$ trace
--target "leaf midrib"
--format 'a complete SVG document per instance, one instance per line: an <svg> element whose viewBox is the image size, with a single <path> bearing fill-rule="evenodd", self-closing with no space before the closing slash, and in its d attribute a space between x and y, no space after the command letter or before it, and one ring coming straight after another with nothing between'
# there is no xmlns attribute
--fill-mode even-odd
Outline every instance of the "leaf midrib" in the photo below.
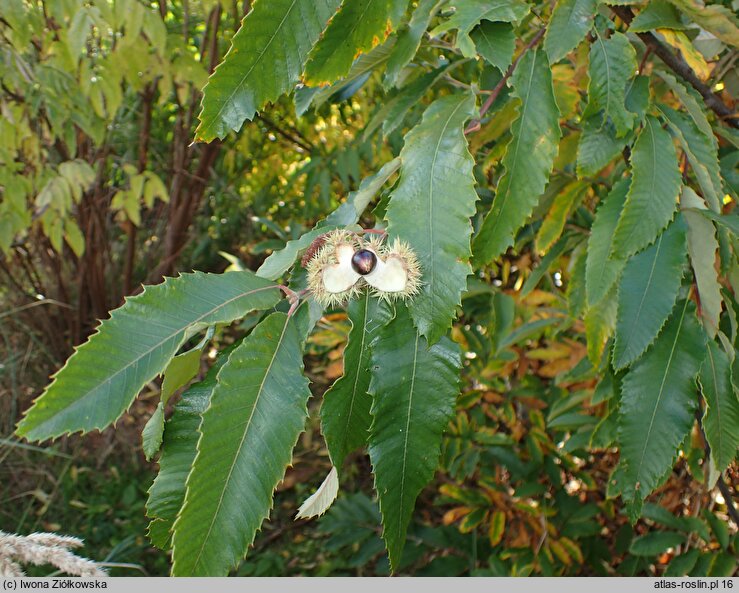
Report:
<svg viewBox="0 0 739 593"><path fill-rule="evenodd" d="M514 138L515 145L512 162L510 168L506 167L505 177L501 182L498 187L505 181L503 200L499 210L489 234L490 237L494 237L499 221L503 218L502 214L504 210L511 193L510 190L511 183L510 179L514 178L514 173L517 167L518 159L518 153L521 143L520 134ZM524 128L524 125L529 105L529 98L531 90L535 67L538 55L532 61L531 70L527 81L526 98L520 97L522 103L521 116L513 125L520 123L517 127L517 131L521 132ZM492 215L496 209L496 205L497 204L493 203ZM499 194L496 193L496 199Z"/></svg>
<svg viewBox="0 0 739 593"><path fill-rule="evenodd" d="M680 318L678 327L667 362L658 394L650 421L645 440L641 458L638 465L636 475L638 479L641 474L645 456L648 449L652 431L657 413L664 390L665 383L669 374L670 369L680 335L683 328L683 321L690 301L686 299Z"/></svg>
<svg viewBox="0 0 739 593"><path fill-rule="evenodd" d="M416 337L414 351L414 358L412 368L412 373L409 394L409 401L407 413L405 436L403 450L403 458L401 471L400 494L400 508L402 509L403 505L408 451L408 443L410 423L411 413L415 388L415 382L417 370L418 344L420 337L416 332ZM397 534L402 533L403 512L398 512Z"/></svg>
<svg viewBox="0 0 739 593"><path fill-rule="evenodd" d="M434 149L429 178L429 212L428 225L430 253L435 253L434 246L435 246L434 233L435 209L434 192L435 170L439 152L439 148L446 134L446 131L452 120L465 103L467 99L460 101L450 114L440 132ZM435 287L435 274L436 262L434 257L429 257L430 269L430 279L428 286ZM436 299L430 299L431 319L435 318L434 313L436 306Z"/></svg>
<svg viewBox="0 0 739 593"><path fill-rule="evenodd" d="M216 307L203 314L198 318L188 323L166 337L120 369L108 377L103 381L89 388L87 392L62 409L67 410L77 407L80 403L86 400L90 397L103 386L112 382L112 380L120 374L128 370L131 366L136 365L144 358L180 333L184 332L187 328L200 322L205 318L215 313L230 304L239 299L264 290L277 289L272 285L255 289L241 293L230 299L221 303ZM47 419L43 422L35 426L36 431L50 422L61 412L57 411L54 415ZM44 396L51 391L58 379L56 379L43 394ZM19 425L19 432L21 428Z"/></svg>
<svg viewBox="0 0 739 593"><path fill-rule="evenodd" d="M244 429L243 433L227 475L226 480L222 489L207 532L198 551L198 554L193 564L193 570L196 570L211 534L224 499L233 472L247 436L255 412L258 406L260 398L264 390L264 386L278 353L282 346L284 336L291 318L286 316L284 325L275 349L262 379L250 414Z"/></svg>
<svg viewBox="0 0 739 593"><path fill-rule="evenodd" d="M662 240L664 235L660 235L655 246L655 254L649 276L638 307L636 313L632 319L629 330L629 335L624 346L624 354L628 350L634 337L635 332L634 329L640 317L647 294L650 290L652 283L653 276L655 272L657 262L661 248Z"/></svg>
<svg viewBox="0 0 739 593"><path fill-rule="evenodd" d="M650 118L648 116L645 120L645 129L649 128L651 144L652 167L651 182L651 187L648 194L650 197L655 195L657 167L657 142ZM633 236L639 225L633 222L629 234L623 242L622 245L629 245ZM626 211L627 206L630 202L637 184L637 180L635 178L629 189L629 194L627 198L627 203L624 207L622 214ZM639 195L644 193L640 185ZM636 150L633 152L636 154Z"/></svg>
<svg viewBox="0 0 739 593"><path fill-rule="evenodd" d="M365 301L361 340L359 351L358 365L355 371L355 375L350 402L349 410L347 415L343 435L344 449L341 453L345 453L348 430L357 394L357 387L361 369L364 365L362 363L364 359L363 354L365 350L365 344L367 333L367 322L369 307L369 291L365 292Z"/></svg>

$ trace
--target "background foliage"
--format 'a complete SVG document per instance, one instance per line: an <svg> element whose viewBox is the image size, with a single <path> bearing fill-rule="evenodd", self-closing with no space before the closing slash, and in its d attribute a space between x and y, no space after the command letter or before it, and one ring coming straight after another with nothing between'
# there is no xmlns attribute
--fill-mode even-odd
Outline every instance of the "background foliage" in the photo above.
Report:
<svg viewBox="0 0 739 593"><path fill-rule="evenodd" d="M39 526L87 537L91 556L121 565L113 570L165 573L169 562L146 543L143 503L157 465L146 462L164 445L148 505L150 539L161 549L174 545L174 572L269 574L388 574L442 575L661 574L730 575L737 570L736 453L739 440L739 402L735 388L738 144L735 105L739 32L731 1L702 5L696 0L526 2L357 0L166 3L1 0L0 239L3 311L2 529L25 533ZM345 226L359 221L409 241L421 259L425 285L409 306L389 311L371 301L324 313L304 303L288 321L273 279L304 287L296 257L318 233L312 225ZM143 283L157 285L127 301L59 375L17 429L33 441L105 427L127 410L115 429L38 448L11 435L23 411L70 351ZM341 495L318 522L291 521L297 507L329 472L332 460L339 470ZM230 421L244 368L265 370L248 397L256 418L273 418L279 432ZM243 525L225 531L245 482L231 484L234 470L261 478ZM334 428L344 400L369 395L348 433ZM266 446L254 459L207 455L251 440ZM363 378L362 394L336 382L321 408L321 395L343 373ZM276 506L245 562L240 562L269 508L277 485ZM188 274L158 285L177 270L224 271L227 275ZM355 450L369 427L369 458ZM302 348L312 399L300 373ZM410 368L421 389L401 380ZM391 437L406 425L405 443Z"/></svg>

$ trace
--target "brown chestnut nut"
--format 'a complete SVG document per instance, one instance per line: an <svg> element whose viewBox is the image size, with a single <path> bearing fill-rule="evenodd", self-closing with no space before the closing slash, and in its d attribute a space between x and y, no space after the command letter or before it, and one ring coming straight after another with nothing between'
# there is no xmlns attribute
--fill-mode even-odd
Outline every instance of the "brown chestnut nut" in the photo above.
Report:
<svg viewBox="0 0 739 593"><path fill-rule="evenodd" d="M366 249L361 249L355 252L351 260L352 269L357 273L363 276L368 274L375 269L377 262L377 257L375 253Z"/></svg>

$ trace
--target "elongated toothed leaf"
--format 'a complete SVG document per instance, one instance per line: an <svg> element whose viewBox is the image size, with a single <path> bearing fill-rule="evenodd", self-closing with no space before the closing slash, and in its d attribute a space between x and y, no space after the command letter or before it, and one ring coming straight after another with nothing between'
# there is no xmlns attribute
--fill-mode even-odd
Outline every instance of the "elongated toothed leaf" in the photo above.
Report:
<svg viewBox="0 0 739 593"><path fill-rule="evenodd" d="M657 119L652 116L646 116L645 124L637 139L631 154L632 172L632 181L620 219L615 232L611 256L625 258L639 251L654 241L660 232L673 218L677 205L677 198L681 188L682 178L678 164L676 151L669 133L662 129Z"/></svg>
<svg viewBox="0 0 739 593"><path fill-rule="evenodd" d="M474 29L470 35L478 52L483 58L496 67L502 72L506 71L512 62L513 55L515 50L515 34L511 23L483 21Z"/></svg>
<svg viewBox="0 0 739 593"><path fill-rule="evenodd" d="M613 188L596 212L595 219L592 225L588 244L586 260L586 273L585 277L587 300L589 306L595 305L607 294L618 279L626 263L625 260L608 258L612 248L613 234L623 207L630 183L630 179L621 179Z"/></svg>
<svg viewBox="0 0 739 593"><path fill-rule="evenodd" d="M696 378L704 356L705 336L695 316L695 305L687 299L679 303L664 330L654 344L623 378L619 425L619 441L621 446L622 492L625 500L643 500L657 487L674 462L678 447L693 425L696 402Z"/></svg>
<svg viewBox="0 0 739 593"><path fill-rule="evenodd" d="M544 48L549 57L550 63L554 64L563 58L581 42L591 28L598 4L597 0L558 0L551 17L544 41Z"/></svg>
<svg viewBox="0 0 739 593"><path fill-rule="evenodd" d="M450 3L455 9L453 15L433 29L430 33L430 37L437 37L450 30L457 30L456 45L465 57L475 57L475 46L469 35L473 28L483 21L505 22L516 23L529 13L530 9L529 5L521 0L462 0Z"/></svg>
<svg viewBox="0 0 739 593"><path fill-rule="evenodd" d="M272 506L272 494L291 460L292 452L307 416L308 382L302 373L301 337L293 320L283 313L273 313L258 325L248 337L234 349L218 374L209 407L203 415L196 457L188 478L184 504L174 526L172 574L176 576L225 576L245 555L256 533Z"/></svg>
<svg viewBox="0 0 739 593"><path fill-rule="evenodd" d="M614 125L618 137L622 137L633 127L635 115L626 109L625 98L627 81L634 76L637 66L635 50L625 35L615 31L607 40L599 34L591 46L589 70L588 104L583 115L587 117L602 111L604 118L610 118Z"/></svg>
<svg viewBox="0 0 739 593"><path fill-rule="evenodd" d="M385 75L385 86L396 86L400 72L414 57L420 45L421 40L428 27L429 23L437 11L443 0L420 0L409 21L408 25L399 30L397 42L387 63L387 69Z"/></svg>
<svg viewBox="0 0 739 593"><path fill-rule="evenodd" d="M398 5L407 5L407 0L344 0L337 13L333 17L318 41L310 52L305 68L304 77L306 84L313 86L331 84L348 73L357 55L364 53L383 42L391 31L390 17Z"/></svg>
<svg viewBox="0 0 739 593"><path fill-rule="evenodd" d="M674 110L666 106L660 106L660 109L667 119L670 128L677 138L695 174L703 194L709 207L715 212L721 212L723 194L717 144L714 136L708 137L700 130L694 120L683 113Z"/></svg>
<svg viewBox="0 0 739 593"><path fill-rule="evenodd" d="M430 348L422 336L418 335L405 307L397 306L396 318L381 330L372 346L372 378L370 389L373 398L369 450L382 517L383 533L392 567L397 568L404 547L406 532L418 495L434 474L439 458L443 431L452 417L455 400L459 390L458 380L461 364L458 346L445 337Z"/></svg>
<svg viewBox="0 0 739 593"><path fill-rule="evenodd" d="M697 210L705 209L703 202L692 189L686 186L683 190L681 198L682 214L687 224L688 251L700 300L700 316L709 337L714 338L718 330L719 320L722 308L722 300L716 262L719 246L716 236L716 230L712 222Z"/></svg>
<svg viewBox="0 0 739 593"><path fill-rule="evenodd" d="M159 459L159 472L148 492L147 515L153 519L150 528L153 543L161 547L169 539L172 526L184 502L187 478L196 455L196 450L202 416L210 402L211 394L216 385L216 377L233 347L222 353L204 379L186 390L175 407L171 418L166 422L164 431L162 453ZM166 538L155 540L153 536L160 531L166 532Z"/></svg>
<svg viewBox="0 0 739 593"><path fill-rule="evenodd" d="M368 290L359 298L349 302L348 315L352 324L347 345L344 351L344 373L324 395L321 410L321 426L331 459L335 467L340 471L347 454L366 444L371 420L370 412L371 398L368 392L370 381L370 351L369 344L386 323L392 318L392 311L389 305L371 297Z"/></svg>
<svg viewBox="0 0 739 593"><path fill-rule="evenodd" d="M659 237L655 243L641 253L635 256L626 264L618 289L618 308L617 323L612 358L614 368L618 370L629 365L639 358L655 339L673 309L680 287L685 266L686 244L686 229L682 217L678 217L674 223Z"/></svg>
<svg viewBox="0 0 739 593"><path fill-rule="evenodd" d="M711 340L708 345L699 378L702 393L706 406L702 423L711 452L711 460L717 473L722 473L736 457L739 444L739 399L731 381L731 365L728 357L715 341Z"/></svg>
<svg viewBox="0 0 739 593"><path fill-rule="evenodd" d="M256 0L233 39L230 50L211 76L205 87L196 138L205 142L224 137L230 131L238 131L245 120L251 120L259 109L268 102L273 102L297 83L309 52L314 45L328 20L340 4L340 0Z"/></svg>
<svg viewBox="0 0 739 593"><path fill-rule="evenodd" d="M227 323L243 316L250 311L272 307L280 300L280 291L275 285L247 271L217 275L200 273L184 274L155 286L147 287L142 294L127 299L124 305L112 312L110 319L103 321L95 334L73 354L44 392L34 403L18 426L17 434L36 441L80 431L100 430L117 420L130 405L143 387L161 373L186 339L188 331L218 323Z"/></svg>
<svg viewBox="0 0 739 593"><path fill-rule="evenodd" d="M408 242L418 256L422 272L420 293L410 301L411 314L420 333L433 343L447 332L455 316L471 267L469 263L472 228L470 218L474 214L477 195L474 189L473 160L468 150L463 130L464 123L473 116L474 98L472 94L464 93L450 95L437 100L424 113L423 120L408 133L400 157L402 162L400 180L387 206L388 233L390 237L399 237Z"/></svg>
<svg viewBox="0 0 739 593"><path fill-rule="evenodd" d="M581 178L595 175L608 164L621 154L628 141L628 136L617 138L615 129L611 121L603 122L598 114L584 119L582 126L582 131L578 145L577 164L577 175Z"/></svg>
<svg viewBox="0 0 739 593"><path fill-rule="evenodd" d="M521 100L518 117L511 127L512 139L508 145L503 160L505 171L498 184L492 207L473 243L473 251L476 262L481 265L490 262L512 245L517 231L523 226L544 190L549 178L557 151L561 133L558 120L559 112L554 95L551 70L544 51L533 50L526 53L521 60L512 77L513 95Z"/></svg>

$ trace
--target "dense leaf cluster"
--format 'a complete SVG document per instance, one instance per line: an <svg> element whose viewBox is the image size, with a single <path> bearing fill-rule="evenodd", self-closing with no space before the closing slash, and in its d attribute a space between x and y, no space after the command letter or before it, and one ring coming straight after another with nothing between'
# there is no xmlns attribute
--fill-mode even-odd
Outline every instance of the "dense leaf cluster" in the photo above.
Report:
<svg viewBox="0 0 739 593"><path fill-rule="evenodd" d="M341 480L346 455L362 445L368 448L390 567L398 569L417 497L433 475L443 451L448 461L458 456L443 439L459 393L494 393L505 402L498 432L482 433L488 456L512 473L529 474L499 449L524 438L513 401L527 373L520 350L547 328L565 332L577 323L584 329L566 337L568 366L549 348L536 354L555 357L543 377L562 384L583 382L577 393L548 398L548 429L559 429L570 451L617 447L620 459L608 479L607 498L621 497L631 521L655 510L643 501L666 481L692 433L705 440L706 485L727 487L721 475L734 460L739 442L739 403L735 379L739 269L736 213L739 134L720 90L737 84L726 67L739 47L739 26L728 7L689 0L607 3L561 0L553 6L521 0L371 1L257 0L205 87L196 140L221 139L289 92L299 116L364 96L380 98L362 136L386 162L316 228L270 255L255 275L245 269L218 276L184 274L129 300L74 354L19 424L18 434L36 441L115 423L144 385L163 372L165 384L182 386L194 376L174 356L196 332L259 312L246 338L220 358L205 380L186 390L161 434L161 417L143 435L147 455L161 449L161 470L150 493L151 535L157 546L173 548L173 575L226 574L245 555L265 517L307 416L308 384L302 372L302 349L323 312L304 291L305 279L298 257L324 229L367 223L409 243L420 259L423 287L418 297L390 306L365 296L349 304L350 333L344 356L344 374L325 395L320 424L335 468L327 480ZM507 498L486 491L486 503L451 485L441 492L463 504L449 522L462 519L466 530L486 523L492 547L502 540L509 514ZM584 554L563 524L549 538L544 530L537 548L567 566ZM550 287L550 307L513 329L512 295L541 296L540 285ZM678 531L646 535L630 544L634 556L658 554L685 541ZM532 458L559 450L533 409L527 418ZM585 402L602 405L600 422L576 409ZM469 308L481 296L485 302L477 312ZM560 463L577 464L562 453Z"/></svg>

